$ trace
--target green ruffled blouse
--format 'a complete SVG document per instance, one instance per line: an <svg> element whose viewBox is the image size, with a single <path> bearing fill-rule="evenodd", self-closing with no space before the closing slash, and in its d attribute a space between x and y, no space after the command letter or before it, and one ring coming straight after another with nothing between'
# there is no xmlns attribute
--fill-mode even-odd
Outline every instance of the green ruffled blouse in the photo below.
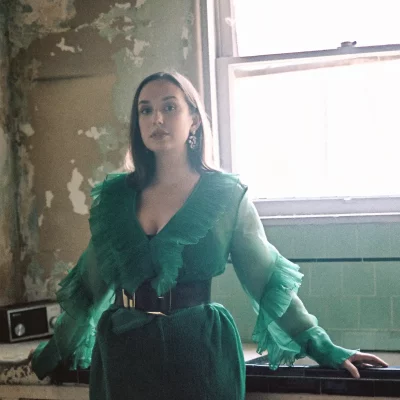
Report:
<svg viewBox="0 0 400 400"><path fill-rule="evenodd" d="M320 364L337 368L355 352L334 345L324 330L318 326L316 318L308 313L297 294L302 278L299 267L283 257L268 241L256 210L246 192L246 188L236 176L220 172L205 172L183 206L154 238L149 241L136 216L136 190L128 184L127 174L111 175L101 184L93 189L93 203L90 214L91 241L75 267L61 283L56 297L65 311L58 319L54 335L48 343L43 343L35 350L32 365L38 377L42 378L51 373L62 360L69 360L73 368L87 368L91 363L92 352L99 332L98 325L100 318L108 313L110 321L107 325L114 335L119 335L148 326L157 317L140 311L117 308L113 303L115 290L121 287L132 293L146 280L150 280L153 287L160 296L178 283L210 279L224 272L229 254L243 288L250 298L258 316L253 335L260 354L267 350L271 369L275 369L282 364L291 364L297 359L307 355ZM175 319L183 318L184 313L178 310ZM221 330L221 337L228 333ZM237 330L233 324L229 329Z"/></svg>

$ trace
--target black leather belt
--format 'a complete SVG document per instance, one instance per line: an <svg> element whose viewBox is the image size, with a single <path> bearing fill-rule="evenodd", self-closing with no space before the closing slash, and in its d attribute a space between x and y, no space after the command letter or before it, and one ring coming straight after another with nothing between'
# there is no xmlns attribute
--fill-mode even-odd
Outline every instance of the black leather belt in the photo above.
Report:
<svg viewBox="0 0 400 400"><path fill-rule="evenodd" d="M198 281L187 283L178 283L176 287L163 294L162 296L158 296L148 280L140 286L135 293L130 294L123 289L117 290L116 295L115 304L127 308L133 308L153 314L169 315L173 310L196 306L202 304L210 303L211 289L211 279L203 281Z"/></svg>

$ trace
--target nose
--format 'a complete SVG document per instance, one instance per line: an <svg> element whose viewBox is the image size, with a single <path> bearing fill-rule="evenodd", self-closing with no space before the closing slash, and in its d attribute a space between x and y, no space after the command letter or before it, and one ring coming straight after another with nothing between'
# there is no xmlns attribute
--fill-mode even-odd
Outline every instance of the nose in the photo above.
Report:
<svg viewBox="0 0 400 400"><path fill-rule="evenodd" d="M156 125L162 125L163 123L163 117L162 112L161 112L158 110L154 110L153 117L153 124Z"/></svg>

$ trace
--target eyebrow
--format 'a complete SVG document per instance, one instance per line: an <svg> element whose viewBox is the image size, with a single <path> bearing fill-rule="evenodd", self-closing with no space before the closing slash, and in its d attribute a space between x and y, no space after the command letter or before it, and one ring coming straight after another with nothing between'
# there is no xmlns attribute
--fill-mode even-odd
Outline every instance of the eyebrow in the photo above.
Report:
<svg viewBox="0 0 400 400"><path fill-rule="evenodd" d="M174 96L167 96L163 98L162 101L164 101L172 99L178 99ZM150 101L146 100L142 100L139 102L139 106L141 104L150 104Z"/></svg>

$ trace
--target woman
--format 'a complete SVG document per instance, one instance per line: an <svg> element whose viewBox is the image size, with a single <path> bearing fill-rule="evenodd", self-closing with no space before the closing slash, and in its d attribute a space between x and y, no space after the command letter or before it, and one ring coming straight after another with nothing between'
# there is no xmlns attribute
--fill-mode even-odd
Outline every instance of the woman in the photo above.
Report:
<svg viewBox="0 0 400 400"><path fill-rule="evenodd" d="M297 266L284 258L266 239L263 227L243 185L236 176L210 168L209 151L210 129L197 92L188 80L179 74L157 73L148 77L139 85L133 101L131 128L131 150L136 172L111 176L93 191L94 200L90 215L91 241L75 267L62 282L57 297L65 311L58 321L55 334L48 344L41 344L33 355L32 366L40 379L51 373L61 361L66 360L74 367L91 367L90 399L209 399L222 400L243 399L245 395L245 367L239 335L231 315L222 305L210 302L210 286L212 278L222 273L230 253L236 273L258 312L258 317L253 337L258 344L258 352L268 351L271 368L293 363L295 359L308 355L321 364L348 369L354 377L359 377L355 362L386 366L383 361L374 356L335 346L313 316L309 314L296 294L302 278Z"/></svg>

